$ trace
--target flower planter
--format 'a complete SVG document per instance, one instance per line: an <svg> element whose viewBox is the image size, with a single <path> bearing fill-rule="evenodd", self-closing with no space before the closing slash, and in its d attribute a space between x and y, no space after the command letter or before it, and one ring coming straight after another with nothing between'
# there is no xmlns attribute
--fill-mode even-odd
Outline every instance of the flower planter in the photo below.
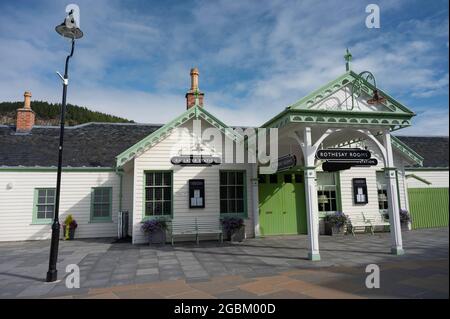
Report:
<svg viewBox="0 0 450 319"><path fill-rule="evenodd" d="M149 245L156 244L165 244L166 240L166 231L163 229L159 229L161 230L156 230L148 234L149 238Z"/></svg>
<svg viewBox="0 0 450 319"><path fill-rule="evenodd" d="M343 226L337 227L339 226L335 226L329 223L325 223L325 235L334 236L341 236L345 235L347 230L345 225Z"/></svg>
<svg viewBox="0 0 450 319"><path fill-rule="evenodd" d="M230 235L230 241L233 242L240 242L244 241L245 237L245 226L243 226L238 229L233 231Z"/></svg>

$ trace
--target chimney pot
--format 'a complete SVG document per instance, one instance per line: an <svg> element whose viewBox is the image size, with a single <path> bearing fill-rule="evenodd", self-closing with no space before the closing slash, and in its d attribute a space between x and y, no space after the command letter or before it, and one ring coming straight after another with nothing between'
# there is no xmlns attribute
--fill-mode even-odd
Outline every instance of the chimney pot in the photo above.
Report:
<svg viewBox="0 0 450 319"><path fill-rule="evenodd" d="M31 92L27 91L25 91L24 94L24 108L31 109L31 96L32 96Z"/></svg>
<svg viewBox="0 0 450 319"><path fill-rule="evenodd" d="M196 104L196 100L198 96L198 105L202 107L203 107L203 103L204 95L199 89L199 71L197 67L195 67L190 70L191 82L191 86L190 90L186 93L186 103L187 109L191 108L192 107Z"/></svg>

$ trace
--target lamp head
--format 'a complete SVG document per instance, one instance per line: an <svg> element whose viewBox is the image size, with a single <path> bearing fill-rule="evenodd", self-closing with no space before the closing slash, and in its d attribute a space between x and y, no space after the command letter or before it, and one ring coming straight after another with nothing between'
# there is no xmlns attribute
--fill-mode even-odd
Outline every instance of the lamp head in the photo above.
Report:
<svg viewBox="0 0 450 319"><path fill-rule="evenodd" d="M64 22L57 26L56 27L55 29L57 33L64 37L69 38L73 40L81 38L83 36L83 32L79 29L73 16L73 10L71 10L68 15L65 19Z"/></svg>

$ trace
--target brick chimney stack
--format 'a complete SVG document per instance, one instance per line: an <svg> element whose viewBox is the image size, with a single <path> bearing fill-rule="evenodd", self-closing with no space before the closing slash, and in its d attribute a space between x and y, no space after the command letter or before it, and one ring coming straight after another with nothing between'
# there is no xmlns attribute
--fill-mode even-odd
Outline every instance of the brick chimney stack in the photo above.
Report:
<svg viewBox="0 0 450 319"><path fill-rule="evenodd" d="M202 93L199 89L199 84L198 86L199 80L198 81L199 75L199 73L198 68L192 68L190 72L191 80L191 86L190 90L186 93L186 102L187 110L195 105L196 95L198 96L198 102L199 106L203 107L204 93Z"/></svg>
<svg viewBox="0 0 450 319"><path fill-rule="evenodd" d="M32 96L30 92L25 92L24 95L24 106L21 108L17 109L16 130L16 132L23 133L29 132L33 128L35 121L35 114L33 110L31 108L31 96Z"/></svg>

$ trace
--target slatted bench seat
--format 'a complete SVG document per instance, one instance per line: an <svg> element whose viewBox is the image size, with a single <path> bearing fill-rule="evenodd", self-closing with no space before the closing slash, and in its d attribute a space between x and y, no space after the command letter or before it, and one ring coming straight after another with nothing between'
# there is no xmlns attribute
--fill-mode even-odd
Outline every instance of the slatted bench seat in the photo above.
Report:
<svg viewBox="0 0 450 319"><path fill-rule="evenodd" d="M223 235L219 219L207 218L181 218L175 219L171 223L171 228L170 232L172 245L174 245L174 238L178 236L182 236L195 235L195 239L197 244L199 244L200 236L203 235L218 235L220 242L223 242Z"/></svg>
<svg viewBox="0 0 450 319"><path fill-rule="evenodd" d="M349 223L351 230L352 235L355 236L355 231L359 229L361 229L365 232L366 232L368 228L373 235L373 227L371 223L365 219L364 215L362 213L360 214L356 214L349 216Z"/></svg>
<svg viewBox="0 0 450 319"><path fill-rule="evenodd" d="M186 218L182 218L184 219L177 218L179 219L173 219L170 224L171 225L170 230L171 241L172 247L174 244L174 237L180 236L195 235L196 237L196 241L198 241L197 238L197 232L196 219Z"/></svg>
<svg viewBox="0 0 450 319"><path fill-rule="evenodd" d="M219 219L213 218L198 218L196 219L197 227L197 245L199 242L199 236L202 235L218 235L218 238L221 243L223 242L223 235L222 230Z"/></svg>
<svg viewBox="0 0 450 319"><path fill-rule="evenodd" d="M373 215L369 215L362 213L364 217L371 225L372 225L374 232L376 227L382 227L384 231L387 227L390 227L390 223L384 219L384 217L380 214Z"/></svg>

